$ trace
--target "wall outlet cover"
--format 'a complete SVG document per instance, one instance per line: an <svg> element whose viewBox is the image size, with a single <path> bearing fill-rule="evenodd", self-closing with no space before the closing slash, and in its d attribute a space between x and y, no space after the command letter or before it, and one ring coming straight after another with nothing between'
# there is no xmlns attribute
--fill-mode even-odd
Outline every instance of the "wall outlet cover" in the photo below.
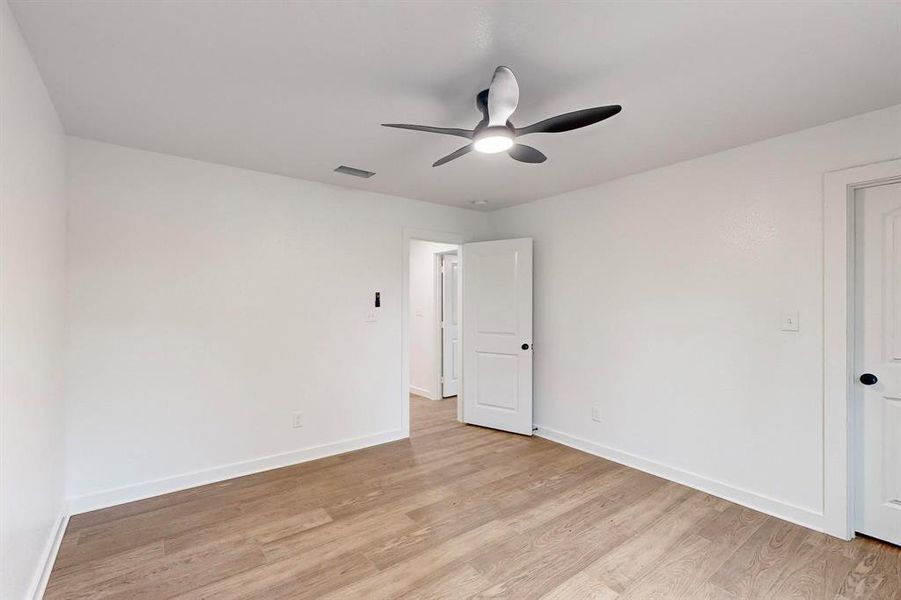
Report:
<svg viewBox="0 0 901 600"><path fill-rule="evenodd" d="M799 331L799 311L795 310L787 310L783 312L781 322L781 331Z"/></svg>

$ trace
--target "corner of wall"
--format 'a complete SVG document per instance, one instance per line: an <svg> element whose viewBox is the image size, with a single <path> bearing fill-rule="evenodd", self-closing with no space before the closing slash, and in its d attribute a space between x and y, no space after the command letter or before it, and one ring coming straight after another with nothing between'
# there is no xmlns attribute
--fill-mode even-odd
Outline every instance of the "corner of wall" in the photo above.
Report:
<svg viewBox="0 0 901 600"><path fill-rule="evenodd" d="M65 486L65 418L64 369L67 190L67 147L63 125L10 6L5 0L0 7L0 78L4 96L0 109L3 134L0 144L0 163L3 167L2 274L4 303L1 321L4 368L2 387L3 461L0 521L15 520L17 528L4 527L0 536L0 553L4 562L0 580L0 597L40 597L49 576L66 525Z"/></svg>

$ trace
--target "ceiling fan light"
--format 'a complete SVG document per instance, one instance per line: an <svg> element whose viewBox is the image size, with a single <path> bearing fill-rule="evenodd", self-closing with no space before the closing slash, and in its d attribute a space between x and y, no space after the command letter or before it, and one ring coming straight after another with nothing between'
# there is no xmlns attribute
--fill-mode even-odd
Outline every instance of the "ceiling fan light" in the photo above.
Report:
<svg viewBox="0 0 901 600"><path fill-rule="evenodd" d="M510 149L513 145L513 139L511 135L505 131L501 132L492 132L486 135L482 136L475 140L473 145L475 150L482 153L499 153Z"/></svg>

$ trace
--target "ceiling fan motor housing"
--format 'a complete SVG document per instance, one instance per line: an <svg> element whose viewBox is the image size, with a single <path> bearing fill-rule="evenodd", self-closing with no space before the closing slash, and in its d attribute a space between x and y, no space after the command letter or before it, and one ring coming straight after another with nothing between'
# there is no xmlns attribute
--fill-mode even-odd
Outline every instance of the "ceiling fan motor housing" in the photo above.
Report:
<svg viewBox="0 0 901 600"><path fill-rule="evenodd" d="M512 128L504 126L496 126L492 127L488 127L476 132L473 138L473 143L475 150L485 153L494 153L506 151L513 145L513 140L515 133Z"/></svg>

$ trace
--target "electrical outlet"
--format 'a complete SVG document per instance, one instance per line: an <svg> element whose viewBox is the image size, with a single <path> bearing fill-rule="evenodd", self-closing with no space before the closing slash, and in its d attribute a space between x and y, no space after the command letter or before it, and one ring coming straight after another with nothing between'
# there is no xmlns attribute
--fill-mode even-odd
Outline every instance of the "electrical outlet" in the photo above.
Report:
<svg viewBox="0 0 901 600"><path fill-rule="evenodd" d="M299 428L303 427L303 415L299 412L295 412L292 416L292 428Z"/></svg>
<svg viewBox="0 0 901 600"><path fill-rule="evenodd" d="M799 311L791 309L783 311L781 329L783 331L799 331Z"/></svg>
<svg viewBox="0 0 901 600"><path fill-rule="evenodd" d="M596 422L600 422L601 420L601 411L599 406L597 405L593 405L592 407L591 416L592 420Z"/></svg>

